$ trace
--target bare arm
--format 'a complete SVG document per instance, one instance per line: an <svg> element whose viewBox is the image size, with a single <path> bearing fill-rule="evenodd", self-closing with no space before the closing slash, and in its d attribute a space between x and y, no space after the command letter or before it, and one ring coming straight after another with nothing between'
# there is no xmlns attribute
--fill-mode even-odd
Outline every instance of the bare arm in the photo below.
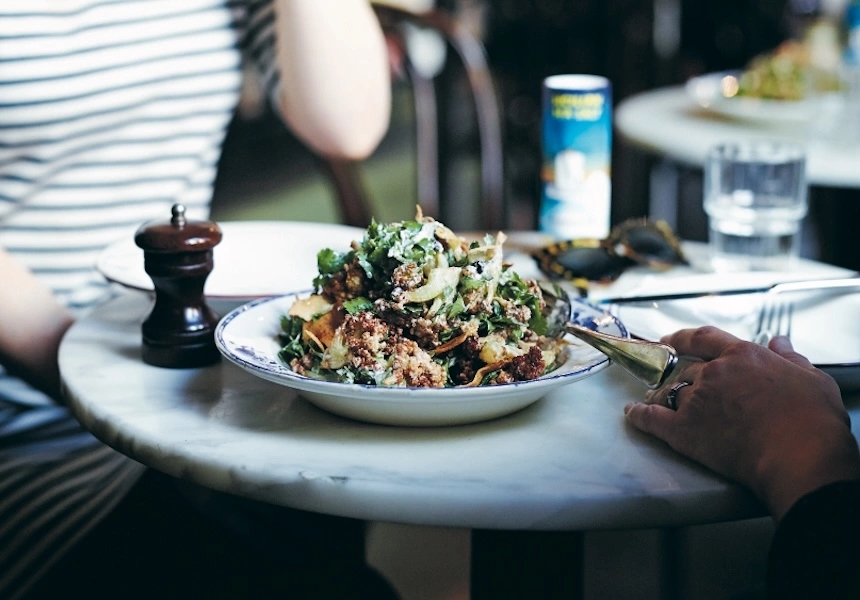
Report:
<svg viewBox="0 0 860 600"><path fill-rule="evenodd" d="M275 0L277 39L277 56L282 85L281 108L286 121L293 131L314 150L324 155L354 159L364 158L373 151L387 130L390 116L391 89L386 44L378 21L368 0Z"/></svg>
<svg viewBox="0 0 860 600"><path fill-rule="evenodd" d="M9 372L19 376L35 387L59 400L59 371L57 359L58 348L63 335L72 323L72 315L58 303L52 293L27 270L17 263L4 249L0 247L0 311L0 362Z"/></svg>
<svg viewBox="0 0 860 600"><path fill-rule="evenodd" d="M728 333L712 327L680 331L663 339L682 354L699 356L704 361L686 366L678 378L691 384L677 392L677 412L664 406L667 391L664 387L648 393L645 403L634 404L625 409L628 422L665 441L677 451L749 487L767 506L775 519L781 519L796 501L808 493L832 482L860 479L860 455L838 387L832 378L816 368L804 357L793 350L787 337L775 337L767 348L740 340Z"/></svg>

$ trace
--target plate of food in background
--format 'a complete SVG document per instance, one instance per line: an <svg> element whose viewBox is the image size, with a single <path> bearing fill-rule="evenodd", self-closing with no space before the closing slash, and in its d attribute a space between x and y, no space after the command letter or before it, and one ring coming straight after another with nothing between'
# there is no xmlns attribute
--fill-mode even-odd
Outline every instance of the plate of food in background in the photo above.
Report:
<svg viewBox="0 0 860 600"><path fill-rule="evenodd" d="M813 119L819 107L831 97L838 97L842 83L835 66L829 67L820 66L813 58L814 54L809 45L801 42L787 41L772 51L755 57L742 69L705 74L689 79L685 85L688 96L701 108L727 118L779 124L804 124Z"/></svg>

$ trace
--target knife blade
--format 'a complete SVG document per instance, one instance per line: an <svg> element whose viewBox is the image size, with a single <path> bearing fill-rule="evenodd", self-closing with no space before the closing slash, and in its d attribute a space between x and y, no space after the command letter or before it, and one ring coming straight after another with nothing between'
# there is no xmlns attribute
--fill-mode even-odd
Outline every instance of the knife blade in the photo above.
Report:
<svg viewBox="0 0 860 600"><path fill-rule="evenodd" d="M860 277L855 276L846 278L808 280L781 282L765 286L715 290L632 296L625 296L597 299L592 302L599 305L614 304L645 303L649 302L733 295L760 293L783 293L808 290L850 288L860 288Z"/></svg>

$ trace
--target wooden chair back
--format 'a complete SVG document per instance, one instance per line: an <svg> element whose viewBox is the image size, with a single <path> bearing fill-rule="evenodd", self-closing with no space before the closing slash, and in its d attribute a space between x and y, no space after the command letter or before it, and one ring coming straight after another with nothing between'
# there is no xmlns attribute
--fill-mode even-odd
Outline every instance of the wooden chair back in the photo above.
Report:
<svg viewBox="0 0 860 600"><path fill-rule="evenodd" d="M488 231L504 229L508 225L506 204L504 200L504 183L501 120L499 105L482 43L466 26L449 13L439 10L415 13L385 5L375 5L375 9L385 32L393 41L405 47L405 26L411 25L435 31L442 37L462 66L474 107L480 154L480 222L477 226ZM409 82L414 106L415 128L416 185L419 202L425 215L443 219L446 213L441 194L440 159L438 100L436 84L409 60L409 53L404 50L404 72ZM351 161L326 159L324 165L334 185L343 223L363 227L370 223L372 211L367 192L362 184L358 164Z"/></svg>

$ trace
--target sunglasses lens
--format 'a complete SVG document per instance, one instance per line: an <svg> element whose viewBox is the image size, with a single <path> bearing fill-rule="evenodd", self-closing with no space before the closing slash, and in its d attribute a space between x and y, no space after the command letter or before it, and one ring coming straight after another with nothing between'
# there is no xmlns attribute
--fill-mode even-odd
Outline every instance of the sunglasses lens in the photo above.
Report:
<svg viewBox="0 0 860 600"><path fill-rule="evenodd" d="M676 264L687 264L678 240L666 222L640 218L627 220L614 228L606 240L590 239L579 239L555 243L540 249L534 256L541 271L553 278L563 278L574 282L575 287L586 290L588 282L608 283L618 278L625 269L635 264L646 265L654 269L665 270Z"/></svg>
<svg viewBox="0 0 860 600"><path fill-rule="evenodd" d="M597 240L577 240L569 242L562 242L542 249L537 256L539 268L548 275L571 280L581 279L589 281L611 281L618 277L625 268L630 265L631 261L624 257L614 255L603 245Z"/></svg>
<svg viewBox="0 0 860 600"><path fill-rule="evenodd" d="M610 238L611 245L619 254L623 254L638 263L645 264L654 268L667 268L674 264L683 264L687 262L680 247L680 243L665 222L661 221L655 222L638 220L623 223L615 230Z"/></svg>

